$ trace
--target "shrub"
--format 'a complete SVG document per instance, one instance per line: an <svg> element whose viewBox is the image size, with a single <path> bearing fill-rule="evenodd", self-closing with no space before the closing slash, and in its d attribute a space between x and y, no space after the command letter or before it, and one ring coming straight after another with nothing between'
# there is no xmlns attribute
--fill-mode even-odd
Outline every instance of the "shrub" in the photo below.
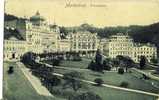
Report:
<svg viewBox="0 0 159 100"><path fill-rule="evenodd" d="M122 87L127 88L129 84L128 82L123 82L119 85Z"/></svg>
<svg viewBox="0 0 159 100"><path fill-rule="evenodd" d="M14 68L13 66L9 66L9 68L7 72L9 73L7 74L12 74L14 71L13 67Z"/></svg>
<svg viewBox="0 0 159 100"><path fill-rule="evenodd" d="M99 95L95 94L92 92L85 92L87 93L82 93L78 95L74 96L70 96L68 100L102 100L102 99Z"/></svg>
<svg viewBox="0 0 159 100"><path fill-rule="evenodd" d="M118 71L119 74L124 74L124 69L123 68L119 68Z"/></svg>
<svg viewBox="0 0 159 100"><path fill-rule="evenodd" d="M93 81L95 82L97 86L101 86L104 82L101 78L97 78Z"/></svg>

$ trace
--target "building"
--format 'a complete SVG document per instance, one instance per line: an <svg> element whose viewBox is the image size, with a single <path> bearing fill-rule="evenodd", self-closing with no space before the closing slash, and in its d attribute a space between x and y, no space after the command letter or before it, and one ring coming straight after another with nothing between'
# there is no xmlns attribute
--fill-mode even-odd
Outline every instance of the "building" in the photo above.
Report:
<svg viewBox="0 0 159 100"><path fill-rule="evenodd" d="M135 62L139 62L140 61L140 57L143 56L145 56L149 62L150 62L152 58L157 58L157 47L154 47L156 46L149 43L145 44L143 44L137 43L139 44L135 44L133 51L134 55L133 59Z"/></svg>
<svg viewBox="0 0 159 100"><path fill-rule="evenodd" d="M99 44L98 49L100 49L104 56L105 55L107 58L109 55L109 40L107 38L103 38L99 40Z"/></svg>
<svg viewBox="0 0 159 100"><path fill-rule="evenodd" d="M114 58L119 55L124 56L128 56L134 60L135 62L139 62L140 61L140 57L143 56L145 56L150 63L150 60L153 58L157 58L157 47L154 46L156 45L148 44L150 43L146 44L134 43L133 39L130 36L126 35L122 34L124 33L118 33L115 35L110 36L109 41L109 56L110 58Z"/></svg>
<svg viewBox="0 0 159 100"><path fill-rule="evenodd" d="M20 60L20 57L25 53L27 49L26 44L27 46L26 41L20 40L16 39L18 38L12 37L9 39L4 40L4 52L3 56L5 61L9 61L13 60L17 61L15 60Z"/></svg>
<svg viewBox="0 0 159 100"><path fill-rule="evenodd" d="M45 19L41 16L39 12L38 11L35 15L24 21L23 22L23 29L26 29L20 32L15 23L9 22L5 25L4 38L4 60L19 60L21 56L22 55L27 52L33 52L39 54L39 53L50 52L57 52L58 48L59 36L60 31L57 25L51 25L47 23Z"/></svg>
<svg viewBox="0 0 159 100"><path fill-rule="evenodd" d="M71 41L68 39L61 39L60 38L59 43L58 47L59 45L58 50L60 52L69 52L71 48Z"/></svg>
<svg viewBox="0 0 159 100"><path fill-rule="evenodd" d="M58 45L59 31L60 31L57 25L49 25L46 21L40 14L38 11L36 14L29 19L29 21L26 21L26 35L28 44L30 49L29 51L32 51L36 53L49 52L53 52L57 51ZM36 48L38 49L35 49Z"/></svg>
<svg viewBox="0 0 159 100"><path fill-rule="evenodd" d="M117 33L116 35L112 35L109 39L109 57L114 58L119 55L126 56L128 56L132 58L133 56L132 52L134 43L132 38L127 35L125 35L121 33Z"/></svg>
<svg viewBox="0 0 159 100"><path fill-rule="evenodd" d="M91 33L87 31L77 31L79 32L71 33L70 32L71 47L71 51L80 52L85 52L86 53L92 51L92 52L97 50L98 48L98 42L97 33Z"/></svg>

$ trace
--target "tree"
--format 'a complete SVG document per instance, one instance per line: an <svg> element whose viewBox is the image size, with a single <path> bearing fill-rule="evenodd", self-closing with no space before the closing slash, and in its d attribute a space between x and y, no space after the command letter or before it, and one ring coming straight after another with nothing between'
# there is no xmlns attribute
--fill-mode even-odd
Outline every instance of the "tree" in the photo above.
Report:
<svg viewBox="0 0 159 100"><path fill-rule="evenodd" d="M125 68L126 69L126 73L129 67L130 68L134 66L134 61L128 56L123 56L119 55L115 58L118 59L119 63L120 66Z"/></svg>
<svg viewBox="0 0 159 100"><path fill-rule="evenodd" d="M97 86L101 86L104 82L101 78L97 78L93 81L95 82Z"/></svg>
<svg viewBox="0 0 159 100"><path fill-rule="evenodd" d="M76 91L83 87L84 85L84 84L81 80L81 79L85 79L84 78L81 73L74 71L76 72L72 72L64 74L63 80L64 78L65 82L63 86L64 90L66 88L70 88L70 87L75 91Z"/></svg>
<svg viewBox="0 0 159 100"><path fill-rule="evenodd" d="M7 72L9 73L7 74L12 74L14 71L14 67L13 66L9 66L9 68Z"/></svg>
<svg viewBox="0 0 159 100"><path fill-rule="evenodd" d="M83 93L75 96L72 96L68 99L71 100L102 100L102 99L99 95L95 94L92 92L85 92L87 93Z"/></svg>
<svg viewBox="0 0 159 100"><path fill-rule="evenodd" d="M119 74L124 74L124 69L123 68L119 68L118 71Z"/></svg>
<svg viewBox="0 0 159 100"><path fill-rule="evenodd" d="M110 61L107 59L106 58L103 62L103 69L106 70L110 71L111 69Z"/></svg>
<svg viewBox="0 0 159 100"><path fill-rule="evenodd" d="M92 68L95 68L95 62L92 60L88 66L88 69L95 70Z"/></svg>
<svg viewBox="0 0 159 100"><path fill-rule="evenodd" d="M21 62L24 62L22 63L32 65L32 63L34 63L36 58L36 54L32 52L28 52L24 54L21 58Z"/></svg>
<svg viewBox="0 0 159 100"><path fill-rule="evenodd" d="M96 52L95 61L98 65L101 65L102 60L102 56L100 51L99 48Z"/></svg>
<svg viewBox="0 0 159 100"><path fill-rule="evenodd" d="M112 62L113 66L116 67L116 71L119 66L119 64L120 64L118 59L113 59Z"/></svg>
<svg viewBox="0 0 159 100"><path fill-rule="evenodd" d="M140 69L144 69L146 66L146 64L147 60L145 56L141 56L140 59Z"/></svg>

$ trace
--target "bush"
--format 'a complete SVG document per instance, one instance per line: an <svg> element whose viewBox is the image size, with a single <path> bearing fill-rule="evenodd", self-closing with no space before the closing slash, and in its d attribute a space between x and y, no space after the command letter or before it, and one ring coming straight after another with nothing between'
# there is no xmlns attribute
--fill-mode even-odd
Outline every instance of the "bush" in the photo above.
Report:
<svg viewBox="0 0 159 100"><path fill-rule="evenodd" d="M13 66L9 66L9 68L7 72L9 73L7 74L12 74L14 71L14 67Z"/></svg>
<svg viewBox="0 0 159 100"><path fill-rule="evenodd" d="M123 68L119 68L118 70L118 74L124 74L124 69Z"/></svg>
<svg viewBox="0 0 159 100"><path fill-rule="evenodd" d="M101 78L97 78L93 81L95 82L97 86L101 86L104 82Z"/></svg>
<svg viewBox="0 0 159 100"><path fill-rule="evenodd" d="M122 87L127 88L129 84L128 82L123 82L119 85Z"/></svg>
<svg viewBox="0 0 159 100"><path fill-rule="evenodd" d="M102 100L102 99L99 95L95 94L92 92L85 92L87 93L82 93L78 95L74 96L70 96L68 100Z"/></svg>

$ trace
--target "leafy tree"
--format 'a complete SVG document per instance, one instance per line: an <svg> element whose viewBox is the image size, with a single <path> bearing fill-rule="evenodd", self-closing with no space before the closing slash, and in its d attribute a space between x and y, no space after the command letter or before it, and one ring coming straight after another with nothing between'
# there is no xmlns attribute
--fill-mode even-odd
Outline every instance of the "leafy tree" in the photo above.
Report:
<svg viewBox="0 0 159 100"><path fill-rule="evenodd" d="M21 62L25 63L23 64L28 64L33 65L31 64L35 62L36 54L32 52L28 52L24 54L21 58Z"/></svg>
<svg viewBox="0 0 159 100"><path fill-rule="evenodd" d="M147 60L145 56L141 56L140 59L140 69L144 69L146 66L146 64Z"/></svg>
<svg viewBox="0 0 159 100"><path fill-rule="evenodd" d="M122 56L120 55L116 57L118 60L120 64L119 63L120 66L125 68L126 69L126 73L129 67L130 68L134 66L134 62L131 58L127 56Z"/></svg>
<svg viewBox="0 0 159 100"><path fill-rule="evenodd" d="M117 70L117 66L118 68L120 63L118 59L114 59L112 60L112 64L115 68L116 66L116 70Z"/></svg>
<svg viewBox="0 0 159 100"><path fill-rule="evenodd" d="M102 100L102 99L99 95L95 94L92 92L85 92L87 93L83 93L75 96L70 97L69 100Z"/></svg>
<svg viewBox="0 0 159 100"><path fill-rule="evenodd" d="M103 62L103 69L105 70L109 70L110 72L111 68L111 65L109 60L107 59L106 58Z"/></svg>
<svg viewBox="0 0 159 100"><path fill-rule="evenodd" d="M81 80L81 79L85 79L84 78L81 73L77 72L72 72L64 74L63 80L64 78L65 82L63 86L64 90L66 88L70 88L70 87L75 91L76 91L83 87L84 85L84 84Z"/></svg>
<svg viewBox="0 0 159 100"><path fill-rule="evenodd" d="M97 78L93 81L95 82L97 86L101 86L104 82L101 78Z"/></svg>
<svg viewBox="0 0 159 100"><path fill-rule="evenodd" d="M124 74L124 69L123 68L119 68L118 71L119 74Z"/></svg>
<svg viewBox="0 0 159 100"><path fill-rule="evenodd" d="M88 69L95 70L92 68L95 68L95 62L92 60L88 66Z"/></svg>
<svg viewBox="0 0 159 100"><path fill-rule="evenodd" d="M98 65L101 65L102 60L102 56L100 51L99 48L96 52L95 61Z"/></svg>

